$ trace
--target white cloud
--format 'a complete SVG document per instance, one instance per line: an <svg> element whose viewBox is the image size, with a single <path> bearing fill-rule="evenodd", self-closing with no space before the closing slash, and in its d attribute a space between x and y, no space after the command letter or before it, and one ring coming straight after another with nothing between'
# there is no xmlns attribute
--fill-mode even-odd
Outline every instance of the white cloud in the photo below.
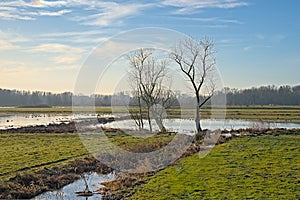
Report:
<svg viewBox="0 0 300 200"><path fill-rule="evenodd" d="M7 50L11 50L19 48L17 47L19 46L16 46L10 42L6 40L0 39L0 51Z"/></svg>
<svg viewBox="0 0 300 200"><path fill-rule="evenodd" d="M248 3L238 0L200 0L202 1L196 0L163 0L161 4L165 6L170 6L178 8L174 13L177 14L189 14L197 12L200 10L207 8L220 8L225 9L239 7L248 5Z"/></svg>
<svg viewBox="0 0 300 200"><path fill-rule="evenodd" d="M55 71L70 70L76 70L80 69L80 65L60 65L62 66L49 67L43 68L43 71L49 72L50 71Z"/></svg>
<svg viewBox="0 0 300 200"><path fill-rule="evenodd" d="M57 64L68 64L66 65L77 63L79 60L81 58L75 55L64 55L62 56L58 56L53 58L53 61Z"/></svg>
<svg viewBox="0 0 300 200"><path fill-rule="evenodd" d="M40 11L36 13L36 15L41 16L61 16L65 14L73 12L70 10L65 9L63 10L56 11L54 12L44 11Z"/></svg>
<svg viewBox="0 0 300 200"><path fill-rule="evenodd" d="M27 51L30 52L39 52L56 53L68 53L79 54L84 52L84 50L80 48L74 47L67 45L56 43L49 43L47 44L42 44L28 49Z"/></svg>
<svg viewBox="0 0 300 200"><path fill-rule="evenodd" d="M249 51L255 49L268 48L272 48L272 46L268 45L248 45L250 46L246 46L242 49L245 51Z"/></svg>
<svg viewBox="0 0 300 200"><path fill-rule="evenodd" d="M124 18L138 14L140 10L144 8L149 6L151 4L133 3L126 3L106 1L99 1L93 0L89 1L85 0L68 0L48 1L44 0L38 4L33 1L9 1L0 3L0 7L4 7L0 11L0 18L7 19L30 20L34 20L41 16L46 16L50 17L61 16L72 12L76 12L72 17L67 18L74 21L74 20L86 25L104 26L113 25L117 25L122 24Z"/></svg>
<svg viewBox="0 0 300 200"><path fill-rule="evenodd" d="M31 53L41 54L45 53L45 54L50 62L59 67L64 66L62 67L66 67L66 65L71 65L78 64L78 62L82 59L85 54L85 50L81 48L71 46L63 44L57 43L49 43L45 44L41 44L30 48L24 51Z"/></svg>
<svg viewBox="0 0 300 200"><path fill-rule="evenodd" d="M150 5L146 4L122 4L114 2L98 2L90 3L89 1L88 5L84 5L87 6L87 10L93 11L94 13L87 16L80 16L72 19L79 22L80 22L85 25L107 26L110 25L118 25L122 24L122 19L126 17L132 16L138 14L140 10Z"/></svg>
<svg viewBox="0 0 300 200"><path fill-rule="evenodd" d="M90 31L74 32L62 32L48 33L40 35L40 36L45 37L63 37L76 36L80 36L97 35L103 33L103 31L96 30L92 30Z"/></svg>
<svg viewBox="0 0 300 200"><path fill-rule="evenodd" d="M36 1L26 2L22 0L18 0L20 1L9 1L1 2L0 5L0 18L8 20L35 20L39 16L50 16L54 17L63 15L72 12L72 11L68 9L56 10L49 10L53 7L55 8L60 7L64 5L67 5L67 1L42 1L41 5L34 2Z"/></svg>
<svg viewBox="0 0 300 200"><path fill-rule="evenodd" d="M0 31L0 50L4 50L19 49L21 44L17 44L20 43L22 43L31 41L30 39L23 36L14 32L3 32L1 29Z"/></svg>

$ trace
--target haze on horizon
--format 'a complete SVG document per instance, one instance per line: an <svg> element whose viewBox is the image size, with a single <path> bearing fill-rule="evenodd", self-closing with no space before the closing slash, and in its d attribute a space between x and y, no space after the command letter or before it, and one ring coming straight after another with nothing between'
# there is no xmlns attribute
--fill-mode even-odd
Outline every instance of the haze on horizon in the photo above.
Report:
<svg viewBox="0 0 300 200"><path fill-rule="evenodd" d="M185 0L141 1L95 1L57 0L5 0L0 2L0 88L57 92L73 91L77 76L81 67L92 51L102 42L119 33L136 28L157 27L175 30L199 39L207 35L214 39L217 52L217 66L224 82L224 86L232 88L249 88L253 86L270 85L299 85L300 63L299 55L300 49L300 15L298 11L300 5L300 1L284 0L273 1L261 0L221 0L207 1ZM101 93L109 93L113 91L114 77L110 75L104 85L107 90Z"/></svg>

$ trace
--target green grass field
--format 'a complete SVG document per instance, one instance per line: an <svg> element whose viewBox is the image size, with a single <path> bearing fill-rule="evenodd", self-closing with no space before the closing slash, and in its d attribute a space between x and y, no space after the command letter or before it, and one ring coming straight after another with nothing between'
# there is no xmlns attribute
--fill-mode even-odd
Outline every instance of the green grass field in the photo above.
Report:
<svg viewBox="0 0 300 200"><path fill-rule="evenodd" d="M82 144L77 134L0 134L0 182L4 181L13 176L18 172L25 172L33 171L38 169L42 166L45 167L49 167L62 164L70 160L88 155L88 153Z"/></svg>
<svg viewBox="0 0 300 200"><path fill-rule="evenodd" d="M227 143L217 146L203 159L199 159L199 153L183 159L177 164L159 172L148 180L147 183L137 188L137 192L130 199L300 199L300 149L299 145L300 141L300 134L296 135L267 136L255 137L246 137L235 139Z"/></svg>
<svg viewBox="0 0 300 200"><path fill-rule="evenodd" d="M102 148L110 147L98 136L94 137L95 133L84 133L84 135L88 135L91 140L86 143L89 147L90 152L87 151L80 138L77 133L55 134L46 134L42 133L32 134L26 134L0 134L0 183L16 175L16 173L29 172L33 172L44 167L50 168L49 167L62 165L76 158L81 158L89 156L94 151L98 151L100 146ZM168 143L173 137L168 135L163 135L145 138L139 138L122 135L121 133L107 133L108 136L111 142L127 150L134 151L142 151L147 148L152 149L158 148Z"/></svg>
<svg viewBox="0 0 300 200"><path fill-rule="evenodd" d="M176 165L169 167L159 172L148 180L146 184L137 187L137 193L132 196L132 199L245 199L299 199L300 195L300 159L299 161L300 150L299 146L300 140L300 134L290 135L250 137L244 137L235 139L227 143L217 146L204 159L199 159L199 153L180 160ZM32 173L45 167L49 168L59 166L63 167L67 162L78 158L91 156L85 148L77 134L67 133L69 134L0 134L0 184L19 173ZM110 140L124 149L136 151L155 147L159 148L167 143L172 139L172 135L158 135L144 139L131 137L125 135L121 133L108 133ZM91 140L91 145L107 147L107 145L100 140ZM96 133L84 133L91 135Z"/></svg>

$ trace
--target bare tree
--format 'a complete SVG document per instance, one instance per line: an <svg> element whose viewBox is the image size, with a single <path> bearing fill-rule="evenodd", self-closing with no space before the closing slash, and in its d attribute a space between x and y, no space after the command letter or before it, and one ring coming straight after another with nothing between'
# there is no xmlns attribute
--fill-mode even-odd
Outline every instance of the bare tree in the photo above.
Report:
<svg viewBox="0 0 300 200"><path fill-rule="evenodd" d="M202 130L200 122L200 110L204 104L208 102L214 94L215 90L215 84L213 75L213 71L216 63L215 61L215 57L214 42L210 39L205 37L199 41L197 41L192 38L186 38L185 40L181 41L173 48L170 56L179 66L181 70L191 84L196 100L196 113L195 120L197 133L201 133ZM202 91L204 94L200 95Z"/></svg>
<svg viewBox="0 0 300 200"><path fill-rule="evenodd" d="M152 56L152 51L147 49L139 49L128 56L130 68L131 68L130 80L131 84L134 89L134 94L138 100L139 109L138 113L134 114L134 118L137 124L140 128L144 128L143 119L143 104L146 108L146 119L147 119L150 131L152 132L152 128L151 117L153 117L161 132L165 132L166 130L163 124L162 118L162 114L163 108L171 102L172 93L170 89L166 90L163 84L165 80L167 72L167 63L165 59L160 60Z"/></svg>
<svg viewBox="0 0 300 200"><path fill-rule="evenodd" d="M146 59L153 53L150 51L145 49L141 49L138 51L136 51L129 55L128 56L129 63L131 70L130 76L130 80L131 86L133 90L133 96L137 99L138 103L138 111L137 113L133 111L131 112L131 116L135 121L136 124L139 128L141 131L144 127L143 117L142 102L142 97L143 89L141 83L143 79L143 71L145 67L146 61Z"/></svg>

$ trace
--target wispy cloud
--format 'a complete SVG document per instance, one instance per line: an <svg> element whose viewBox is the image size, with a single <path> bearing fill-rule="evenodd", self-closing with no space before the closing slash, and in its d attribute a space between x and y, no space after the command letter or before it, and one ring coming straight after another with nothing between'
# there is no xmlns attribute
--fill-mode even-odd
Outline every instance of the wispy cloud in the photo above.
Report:
<svg viewBox="0 0 300 200"><path fill-rule="evenodd" d="M31 40L20 35L13 32L14 33L3 32L1 29L0 31L0 50L11 50L20 48L19 43L27 42Z"/></svg>
<svg viewBox="0 0 300 200"><path fill-rule="evenodd" d="M79 16L72 19L86 25L106 26L111 25L118 25L122 24L124 18L136 15L140 12L140 10L150 5L148 4L141 4L137 3L127 4L122 4L114 2L109 2L98 1L96 2L90 3L92 2L86 2L87 4L82 3L82 5L86 6L86 10L87 10L93 13L87 16Z"/></svg>
<svg viewBox="0 0 300 200"><path fill-rule="evenodd" d="M56 16L61 16L65 14L73 12L71 10L63 9L65 10L53 11L55 12L45 11L39 11L32 15L41 16L53 16L51 17Z"/></svg>
<svg viewBox="0 0 300 200"><path fill-rule="evenodd" d="M85 50L81 48L71 46L63 44L57 43L47 43L45 44L41 44L30 48L25 50L26 52L31 53L41 54L46 53L43 55L47 55L48 59L54 64L60 65L61 66L66 67L66 65L71 65L78 64L78 63L85 54Z"/></svg>
<svg viewBox="0 0 300 200"><path fill-rule="evenodd" d="M177 8L175 12L173 13L178 14L189 14L194 13L206 8L217 8L226 9L244 6L250 5L248 3L243 1L237 0L200 0L202 1L196 0L163 0L161 4L165 6L171 6Z"/></svg>
<svg viewBox="0 0 300 200"><path fill-rule="evenodd" d="M13 44L6 40L0 39L0 51L7 50L17 49L19 47L14 45Z"/></svg>
<svg viewBox="0 0 300 200"><path fill-rule="evenodd" d="M178 20L194 21L198 22L207 23L219 23L223 25L226 24L242 24L244 23L236 19L226 19L218 17L201 18L197 17L185 17L181 16L179 17L175 16L171 16L170 18Z"/></svg>
<svg viewBox="0 0 300 200"><path fill-rule="evenodd" d="M60 32L48 33L42 34L39 36L44 37L61 37L78 36L85 36L94 35L98 35L103 33L103 31L95 30L90 30L90 31L68 32Z"/></svg>
<svg viewBox="0 0 300 200"><path fill-rule="evenodd" d="M106 1L86 0L68 0L48 1L44 0L41 4L36 4L35 1L29 1L18 0L20 1L14 0L10 1L0 2L0 18L5 19L32 20L36 20L38 17L43 16L55 17L64 15L74 13L73 15L67 18L67 19L78 22L85 25L102 26L114 25L118 25L122 24L124 18L136 15L144 8L148 7L154 4L136 3L130 3Z"/></svg>
<svg viewBox="0 0 300 200"><path fill-rule="evenodd" d="M8 20L36 20L38 16L50 16L54 17L61 16L68 13L72 12L71 10L67 9L60 9L61 6L66 5L68 1L42 1L42 4L36 4L35 1L26 1L26 2L22 0L13 0L11 1L5 1L0 3L0 18ZM53 10L53 8L55 9L57 10Z"/></svg>
<svg viewBox="0 0 300 200"><path fill-rule="evenodd" d="M259 48L272 48L272 46L270 45L248 45L250 46L246 46L242 49L245 51L248 51Z"/></svg>
<svg viewBox="0 0 300 200"><path fill-rule="evenodd" d="M43 44L33 47L30 48L26 51L31 52L38 52L55 53L74 53L79 54L77 53L82 53L84 50L80 48L74 47L67 45L56 43L50 43L48 44Z"/></svg>

